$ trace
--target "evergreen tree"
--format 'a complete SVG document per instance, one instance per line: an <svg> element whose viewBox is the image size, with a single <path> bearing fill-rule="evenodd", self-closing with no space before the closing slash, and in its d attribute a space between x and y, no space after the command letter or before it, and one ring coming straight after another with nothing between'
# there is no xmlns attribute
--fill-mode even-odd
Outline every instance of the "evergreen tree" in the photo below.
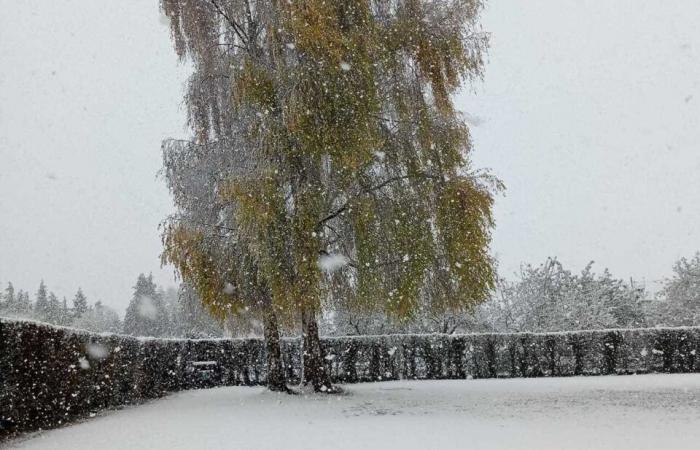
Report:
<svg viewBox="0 0 700 450"><path fill-rule="evenodd" d="M411 319L421 309L466 311L487 298L494 285L495 272L488 250L492 221L493 192L501 188L499 181L470 169L469 153L471 149L467 125L453 107L451 97L463 81L481 77L486 39L475 30L482 1L400 0L392 3L376 0L309 0L296 2L243 0L216 1L162 0L179 56L193 60L195 69L186 98L195 137L192 143L170 141L165 145L166 177L182 214L172 218L166 230L166 259L174 263L206 303L216 305L259 304L288 320L301 320L303 343L303 382L324 393L332 390L319 338L317 316L324 299L344 297L355 309L383 312L399 320ZM196 173L200 176L189 192L182 192L176 183ZM206 203L205 214L192 214L187 208L194 202ZM237 302L221 302L227 285ZM223 235L234 243L223 247L215 242Z"/></svg>
<svg viewBox="0 0 700 450"><path fill-rule="evenodd" d="M152 275L147 276L140 274L134 287L134 293L131 301L127 308L123 325L123 329L125 334L137 336L150 336L159 337L164 335L167 331L167 312L164 306L163 301L156 285L153 281Z"/></svg>
<svg viewBox="0 0 700 450"><path fill-rule="evenodd" d="M172 314L171 305L168 304L169 299L166 295L166 291L160 286L158 286L156 291L156 295L160 302L162 310L161 316L159 320L160 322L160 336L163 337L169 336L173 337L172 328L172 318L173 320Z"/></svg>
<svg viewBox="0 0 700 450"><path fill-rule="evenodd" d="M32 304L29 295L29 293L22 290L18 290L16 297L16 307L14 313L16 316L23 317L30 317L32 310Z"/></svg>
<svg viewBox="0 0 700 450"><path fill-rule="evenodd" d="M57 296L52 292L50 292L48 297L47 314L46 318L47 322L58 325L61 325L61 304L59 301Z"/></svg>
<svg viewBox="0 0 700 450"><path fill-rule="evenodd" d="M60 319L60 324L64 326L68 326L71 322L70 311L68 307L67 301L66 297L63 297L61 308Z"/></svg>
<svg viewBox="0 0 700 450"><path fill-rule="evenodd" d="M45 321L49 319L49 304L48 300L47 291L44 281L42 280L36 294L36 297L34 309L35 317L39 320Z"/></svg>
<svg viewBox="0 0 700 450"><path fill-rule="evenodd" d="M32 306L30 298L29 293L30 292L27 291L23 292L23 297L20 303L20 313L26 316L30 314L32 310Z"/></svg>
<svg viewBox="0 0 700 450"><path fill-rule="evenodd" d="M79 288L74 297L73 302L73 315L74 319L80 318L88 309L88 301L81 288Z"/></svg>
<svg viewBox="0 0 700 450"><path fill-rule="evenodd" d="M190 338L200 338L223 337L223 330L221 324L205 309L195 290L187 283L183 283L177 293L176 320L177 325L176 328L178 335Z"/></svg>
<svg viewBox="0 0 700 450"><path fill-rule="evenodd" d="M13 284L9 281L5 291L5 299L4 308L9 315L17 311L17 300L15 296L15 292Z"/></svg>
<svg viewBox="0 0 700 450"><path fill-rule="evenodd" d="M78 328L96 332L105 332L118 333L122 331L122 324L116 311L104 305L98 300L93 307L89 307L88 309L80 318L76 319L73 325Z"/></svg>

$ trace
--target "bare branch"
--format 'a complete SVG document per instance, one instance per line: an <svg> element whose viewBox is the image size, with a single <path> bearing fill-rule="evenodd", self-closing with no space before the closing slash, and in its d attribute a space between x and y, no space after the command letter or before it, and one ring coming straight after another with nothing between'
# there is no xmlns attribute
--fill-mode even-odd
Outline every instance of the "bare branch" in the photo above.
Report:
<svg viewBox="0 0 700 450"><path fill-rule="evenodd" d="M420 174L408 175L392 177L376 185L364 190L357 195L352 197L356 199L359 195L368 194L381 189L395 182L408 179L419 179L423 178L428 179L434 179L439 180L439 177L425 173ZM317 223L318 227L322 226L327 222L341 215L349 206L351 199L349 199L341 206L336 210L323 218Z"/></svg>
<svg viewBox="0 0 700 450"><path fill-rule="evenodd" d="M220 6L216 0L210 0L210 2L216 10L219 15L220 15L227 21L241 41L246 44L248 43L247 35L241 26L226 13Z"/></svg>

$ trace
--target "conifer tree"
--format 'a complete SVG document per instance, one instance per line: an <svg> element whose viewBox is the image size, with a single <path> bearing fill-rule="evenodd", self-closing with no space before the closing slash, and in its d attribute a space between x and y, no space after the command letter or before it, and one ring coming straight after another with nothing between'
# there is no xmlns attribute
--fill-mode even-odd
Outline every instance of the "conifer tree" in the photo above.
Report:
<svg viewBox="0 0 700 450"><path fill-rule="evenodd" d="M124 328L124 333L136 336L151 336L158 337L163 336L166 330L167 318L167 313L164 307L162 299L157 287L153 280L152 275L147 276L140 274L134 287L134 293L131 301L126 310L123 326Z"/></svg>
<svg viewBox="0 0 700 450"><path fill-rule="evenodd" d="M16 303L15 314L21 317L28 317L32 311L32 304L29 296L29 292L26 292L22 290L18 290L16 297Z"/></svg>
<svg viewBox="0 0 700 450"><path fill-rule="evenodd" d="M61 304L58 299L55 293L50 292L48 296L47 310L47 314L46 319L49 323L60 325L61 323Z"/></svg>
<svg viewBox="0 0 700 450"><path fill-rule="evenodd" d="M61 308L60 319L60 324L64 326L66 326L70 324L71 320L70 314L70 310L69 310L66 297L63 297Z"/></svg>
<svg viewBox="0 0 700 450"><path fill-rule="evenodd" d="M15 296L15 292L13 284L9 281L5 291L5 299L4 308L10 313L14 313L17 309L17 300Z"/></svg>
<svg viewBox="0 0 700 450"><path fill-rule="evenodd" d="M47 291L46 286L43 280L42 280L36 294L36 298L35 303L34 310L36 318L39 320L45 321L49 319L49 305Z"/></svg>
<svg viewBox="0 0 700 450"><path fill-rule="evenodd" d="M79 288L74 297L73 302L73 313L74 319L80 318L88 309L88 301L81 288Z"/></svg>
<svg viewBox="0 0 700 450"><path fill-rule="evenodd" d="M117 313L112 309L104 305L99 300L93 306L89 307L87 311L79 318L74 321L73 325L78 328L98 332L106 332L117 333L122 332L122 325Z"/></svg>
<svg viewBox="0 0 700 450"><path fill-rule="evenodd" d="M222 325L207 311L193 288L187 283L182 283L177 293L177 303L176 308L178 320L177 321L177 328L180 335L190 338L223 337L223 332Z"/></svg>
<svg viewBox="0 0 700 450"><path fill-rule="evenodd" d="M32 306L30 298L29 293L28 291L24 291L20 303L19 307L20 309L20 313L26 316L30 314L32 310Z"/></svg>
<svg viewBox="0 0 700 450"><path fill-rule="evenodd" d="M463 83L481 76L486 39L476 31L481 0L298 0L161 0L162 9L169 18L177 54L195 63L186 98L194 140L166 142L166 175L171 186L178 186L180 173L197 174L201 196L191 195L198 202L214 201L208 216L185 214L171 219L165 231L166 255L198 289L205 303L223 305L220 293L229 282L243 302L252 289L260 292L277 315L301 322L303 341L303 382L318 391L332 391L318 334L317 314L324 300L341 296L356 308L385 311L398 320L410 318L420 308L461 311L484 301L494 284L494 266L488 252L491 233L493 193L501 188L499 181L470 167L469 129L452 105L451 96ZM223 247L215 242L232 238L235 244ZM221 267L238 266L227 272Z"/></svg>

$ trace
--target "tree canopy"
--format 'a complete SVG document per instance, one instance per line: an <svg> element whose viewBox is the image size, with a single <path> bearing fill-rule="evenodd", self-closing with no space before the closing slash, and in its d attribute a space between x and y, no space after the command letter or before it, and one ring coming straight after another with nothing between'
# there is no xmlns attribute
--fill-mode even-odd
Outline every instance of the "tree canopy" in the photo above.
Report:
<svg viewBox="0 0 700 450"><path fill-rule="evenodd" d="M219 298L230 283L243 295L248 281L213 268L225 254L228 266L239 264L252 269L238 272L250 277L254 273L263 280L280 312L294 314L299 305L317 309L322 298L342 294L359 305L380 306L399 317L409 317L422 301L440 309L468 308L485 299L495 280L492 260L488 254L492 216L493 193L501 187L499 181L469 166L470 143L468 126L452 105L451 96L464 82L481 77L487 38L476 30L481 1L331 1L311 0L292 2L241 0L222 1L162 0L162 9L169 19L177 53L195 64L186 97L194 141L168 141L165 145L166 175L181 212L170 220L165 235L167 261L174 262L184 276L194 281L203 297ZM186 198L178 196L184 166L199 184ZM327 273L318 262L328 255L339 255L345 263L337 273ZM222 253L218 243L222 230L235 240L236 255ZM207 218L188 215L182 201L207 205Z"/></svg>

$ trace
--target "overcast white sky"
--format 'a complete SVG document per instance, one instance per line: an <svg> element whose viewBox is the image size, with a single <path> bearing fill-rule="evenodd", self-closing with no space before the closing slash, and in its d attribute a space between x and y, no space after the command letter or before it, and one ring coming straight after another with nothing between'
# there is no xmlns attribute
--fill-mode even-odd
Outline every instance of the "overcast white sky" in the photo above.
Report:
<svg viewBox="0 0 700 450"><path fill-rule="evenodd" d="M476 166L489 166L508 186L507 195L497 201L497 224L493 248L504 275L512 275L522 262L540 262L553 255L577 270L593 259L599 268L608 267L618 276L654 281L669 275L673 260L700 250L700 8L694 0L491 0L483 18L484 29L493 33L486 80L458 98L458 106L472 116ZM177 62L155 0L107 1L81 0L0 0L0 169L0 282L35 291L41 278L58 294L70 297L81 285L92 302L99 299L123 311L138 273L152 271L160 284L173 284L172 271L160 269L159 223L172 209L164 184L155 176L160 167L160 141L166 137L186 137L181 97L187 69Z"/></svg>

